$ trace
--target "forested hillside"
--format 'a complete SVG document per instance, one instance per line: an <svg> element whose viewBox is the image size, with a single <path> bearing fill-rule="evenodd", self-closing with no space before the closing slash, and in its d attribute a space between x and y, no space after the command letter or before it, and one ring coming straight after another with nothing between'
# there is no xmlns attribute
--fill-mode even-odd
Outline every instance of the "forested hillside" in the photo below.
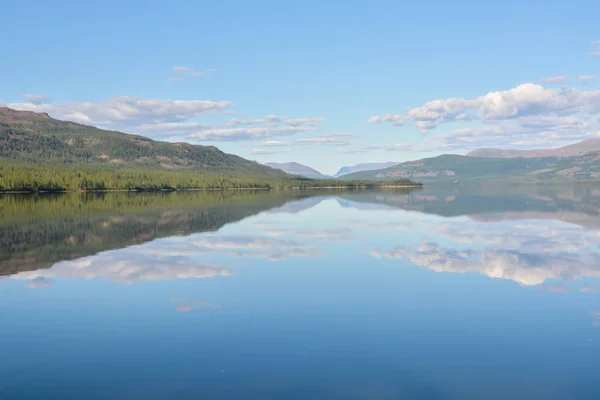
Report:
<svg viewBox="0 0 600 400"><path fill-rule="evenodd" d="M286 175L282 172L235 155L224 153L215 147L155 141L145 137L100 129L71 122L55 120L46 114L0 108L0 158L10 159L31 163L62 164L80 164L97 165L106 167L205 172L242 176L281 177Z"/></svg>

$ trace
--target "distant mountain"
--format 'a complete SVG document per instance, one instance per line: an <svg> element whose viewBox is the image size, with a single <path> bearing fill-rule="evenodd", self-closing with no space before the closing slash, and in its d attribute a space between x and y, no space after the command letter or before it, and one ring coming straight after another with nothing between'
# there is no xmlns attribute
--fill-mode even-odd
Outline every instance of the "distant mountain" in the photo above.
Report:
<svg viewBox="0 0 600 400"><path fill-rule="evenodd" d="M346 166L341 168L333 177L337 178L347 174L358 172L376 170L387 168L397 165L400 162L385 162L383 163L365 163L359 164L352 166Z"/></svg>
<svg viewBox="0 0 600 400"><path fill-rule="evenodd" d="M53 119L48 114L14 110L0 106L0 159L10 159L30 163L96 165L118 168L148 169L169 171L210 172L240 176L285 177L286 175L282 172L235 155L225 153L213 146L206 146L156 141L142 136L104 130L90 126Z"/></svg>
<svg viewBox="0 0 600 400"><path fill-rule="evenodd" d="M452 183L461 183L465 181L479 181L492 183L502 181L534 181L547 180L562 181L585 180L600 180L600 152L593 152L582 155L567 157L513 158L492 158L456 155L445 155L402 163L386 169L359 172L345 175L341 178L346 179L387 180L406 178L414 179L421 182Z"/></svg>
<svg viewBox="0 0 600 400"><path fill-rule="evenodd" d="M487 148L479 149L470 152L466 156L492 158L515 158L520 157L525 158L548 157L567 157L583 155L592 152L600 152L600 139L589 139L584 141L570 145L555 149L527 150L511 150Z"/></svg>
<svg viewBox="0 0 600 400"><path fill-rule="evenodd" d="M303 176L308 178L319 179L330 179L331 177L322 174L316 170L310 167L294 162L290 162L286 163L266 163L265 165L270 167L276 169L283 171L289 174Z"/></svg>

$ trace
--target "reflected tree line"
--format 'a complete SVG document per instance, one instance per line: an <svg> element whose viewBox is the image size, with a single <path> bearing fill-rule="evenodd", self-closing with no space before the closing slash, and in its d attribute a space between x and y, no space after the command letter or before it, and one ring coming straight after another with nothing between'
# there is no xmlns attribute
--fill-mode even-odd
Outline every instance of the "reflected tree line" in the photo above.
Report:
<svg viewBox="0 0 600 400"><path fill-rule="evenodd" d="M224 191L220 192L187 192L134 194L130 193L41 195L37 196L20 195L0 196L0 275L8 275L23 271L49 267L57 261L70 260L95 254L102 251L143 243L157 238L217 230L227 223L234 222L268 209L280 206L293 199L304 197L302 193L272 193L248 191Z"/></svg>
<svg viewBox="0 0 600 400"><path fill-rule="evenodd" d="M444 216L466 215L485 221L520 217L563 220L594 228L600 228L600 186L573 185L567 188L541 187L533 190L529 187L495 188L479 188L427 187L423 189L341 191L286 191L276 192L254 191L175 192L165 193L103 193L24 195L0 195L0 275L8 275L23 271L47 268L59 261L76 259L104 251L147 242L157 238L218 230L223 226L267 210L276 209L286 213L288 203L308 198L334 196L343 206L346 199L352 208L364 204L370 207L395 208ZM297 202L304 208L315 206L318 202Z"/></svg>

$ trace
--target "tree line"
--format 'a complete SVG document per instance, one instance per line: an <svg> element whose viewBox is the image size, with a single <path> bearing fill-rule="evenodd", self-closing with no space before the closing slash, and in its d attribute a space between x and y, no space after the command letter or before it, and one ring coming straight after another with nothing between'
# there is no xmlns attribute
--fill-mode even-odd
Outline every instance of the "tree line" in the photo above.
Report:
<svg viewBox="0 0 600 400"><path fill-rule="evenodd" d="M295 177L256 177L250 176L238 177L231 175L171 171L106 168L79 164L61 165L30 164L0 160L0 192L30 192L101 191L119 190L132 191L156 191L230 189L282 189L332 187L346 188L359 187L375 187L383 185L418 185L409 180L388 181L384 182L317 180Z"/></svg>

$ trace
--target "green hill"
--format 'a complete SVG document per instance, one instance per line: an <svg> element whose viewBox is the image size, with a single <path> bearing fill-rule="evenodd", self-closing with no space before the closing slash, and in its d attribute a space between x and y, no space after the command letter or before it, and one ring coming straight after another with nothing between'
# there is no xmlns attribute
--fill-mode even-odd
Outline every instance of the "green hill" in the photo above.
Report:
<svg viewBox="0 0 600 400"><path fill-rule="evenodd" d="M0 192L87 191L125 190L134 191L241 188L259 188L263 189L286 188L378 186L373 182L316 180L286 173L235 155L224 153L215 147L155 141L145 137L100 129L75 123L56 120L46 114L0 108ZM400 178L394 185L413 185L416 183Z"/></svg>
<svg viewBox="0 0 600 400"><path fill-rule="evenodd" d="M495 182L503 180L518 181L555 181L596 180L600 179L600 153L593 152L581 156L565 157L513 158L494 158L453 155L445 155L402 163L389 168L371 171L360 172L344 175L343 179L385 180L406 179L415 179L422 182L454 183L468 181L476 181Z"/></svg>
<svg viewBox="0 0 600 400"><path fill-rule="evenodd" d="M285 173L235 155L225 153L213 146L205 146L157 141L141 136L106 130L70 122L55 120L46 114L0 108L0 158L8 159L30 163L77 164L95 165L112 168L147 169L170 171L188 171L226 174L239 176L286 177Z"/></svg>

